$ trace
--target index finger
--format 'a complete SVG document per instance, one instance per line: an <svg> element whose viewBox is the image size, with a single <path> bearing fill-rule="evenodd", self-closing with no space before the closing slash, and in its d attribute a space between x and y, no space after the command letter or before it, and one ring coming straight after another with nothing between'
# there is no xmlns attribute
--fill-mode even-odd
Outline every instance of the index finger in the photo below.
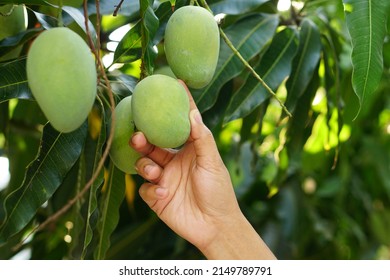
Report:
<svg viewBox="0 0 390 280"><path fill-rule="evenodd" d="M175 151L171 149L163 149L149 143L145 136L142 132L138 132L134 133L129 143L136 151L149 158L156 162L159 165L163 167L172 159L175 153Z"/></svg>

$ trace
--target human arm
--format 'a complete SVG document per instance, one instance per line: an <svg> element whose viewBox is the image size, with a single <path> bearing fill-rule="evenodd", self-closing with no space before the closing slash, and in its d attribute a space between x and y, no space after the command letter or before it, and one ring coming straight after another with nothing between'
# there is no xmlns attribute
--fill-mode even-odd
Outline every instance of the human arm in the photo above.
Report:
<svg viewBox="0 0 390 280"><path fill-rule="evenodd" d="M162 149L150 144L140 131L132 137L131 146L145 156L136 162L136 168L139 174L148 181L142 185L139 191L142 198L171 229L194 245L209 259L274 259L275 257L241 212L233 188L229 174L221 158L212 134L202 121L201 116L187 88L186 87L190 101L190 112L191 132L188 142L179 150Z"/></svg>

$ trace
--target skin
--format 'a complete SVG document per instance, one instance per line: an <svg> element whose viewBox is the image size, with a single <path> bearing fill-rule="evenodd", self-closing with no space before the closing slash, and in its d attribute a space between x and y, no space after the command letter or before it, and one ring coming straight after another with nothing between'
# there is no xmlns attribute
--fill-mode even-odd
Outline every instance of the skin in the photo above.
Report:
<svg viewBox="0 0 390 280"><path fill-rule="evenodd" d="M220 156L212 134L208 128L203 124L201 116L187 87L183 84L187 91L190 101L190 108L191 134L186 144L179 150L162 149L148 143L144 135L140 132L135 133L131 139L130 145L143 155L136 163L136 169L139 174L148 181L141 186L139 192L141 197L158 216L163 221L176 233L193 244L209 259L275 259L274 255L249 223L240 210L233 188L229 174Z"/></svg>

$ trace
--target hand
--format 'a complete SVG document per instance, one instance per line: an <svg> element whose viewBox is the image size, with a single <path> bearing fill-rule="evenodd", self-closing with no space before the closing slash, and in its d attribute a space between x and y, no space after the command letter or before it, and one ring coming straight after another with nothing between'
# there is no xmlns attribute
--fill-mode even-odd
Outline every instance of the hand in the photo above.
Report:
<svg viewBox="0 0 390 280"><path fill-rule="evenodd" d="M147 142L145 136L140 132L135 133L131 140L131 146L145 156L136 162L136 168L139 174L148 181L141 186L139 192L141 197L158 216L163 221L178 234L196 246L209 258L275 258L242 214L237 202L229 174L219 154L212 134L208 128L203 124L201 116L187 87L183 84L187 91L190 101L190 111L191 133L187 142L180 150L162 149ZM245 244L246 237L250 243L260 241L263 247L256 252L245 252L255 249L254 244ZM249 235L245 236L246 231Z"/></svg>

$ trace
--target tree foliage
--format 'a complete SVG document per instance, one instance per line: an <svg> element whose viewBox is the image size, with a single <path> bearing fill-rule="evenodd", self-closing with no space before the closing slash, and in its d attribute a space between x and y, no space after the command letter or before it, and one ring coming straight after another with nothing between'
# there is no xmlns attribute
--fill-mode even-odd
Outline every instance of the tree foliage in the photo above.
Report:
<svg viewBox="0 0 390 280"><path fill-rule="evenodd" d="M359 0L296 0L287 11L278 11L278 0L122 1L79 1L0 0L0 4L25 4L28 12L28 29L0 40L0 156L9 159L10 181L0 192L0 259L9 259L25 251L31 259L198 259L203 257L194 247L170 231L141 200L136 191L143 179L120 172L106 156L112 107L125 97L131 95L137 81L167 66L164 54L164 32L167 21L175 8L191 4L200 5L210 9L219 20L221 43L218 65L213 79L209 85L192 93L206 123L212 130L224 161L230 172L241 208L252 224L280 259L367 259L390 258L390 108L390 25L388 1ZM84 38L97 58L99 78L98 97L87 121L76 132L60 134L50 126L30 92L25 71L26 54L34 38L44 30L62 25L71 28ZM10 58L9 53L20 47L19 54Z"/></svg>

